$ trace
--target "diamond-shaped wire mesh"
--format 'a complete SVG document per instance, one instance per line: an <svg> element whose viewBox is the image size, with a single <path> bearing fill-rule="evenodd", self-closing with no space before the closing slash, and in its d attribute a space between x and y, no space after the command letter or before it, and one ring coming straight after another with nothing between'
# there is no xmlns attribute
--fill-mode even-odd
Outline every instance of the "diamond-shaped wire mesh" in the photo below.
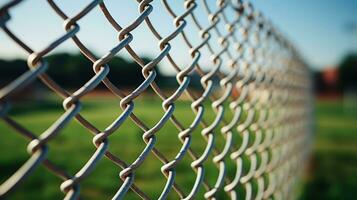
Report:
<svg viewBox="0 0 357 200"><path fill-rule="evenodd" d="M24 1L14 0L4 4L0 9L0 25L2 30L11 40L28 53L28 71L17 78L0 90L0 117L10 127L29 140L27 148L29 159L0 186L0 197L11 196L32 173L42 165L63 181L60 187L65 199L76 199L80 197L80 183L92 174L99 162L107 158L119 168L121 183L112 199L124 199L130 189L142 199L152 199L134 181L135 175L150 154L155 155L162 163L161 171L166 180L166 184L163 188L157 187L161 194L158 199L166 199L169 192L176 192L179 199L219 199L218 193L224 192L232 199L238 199L237 188L244 188L244 199L293 199L296 195L295 189L308 155L311 132L311 82L309 69L294 48L251 3L238 0L203 0L199 3L195 0L181 1L184 12L178 13L172 6L172 1L162 0L160 9L153 6L151 0L137 0L138 13L136 19L126 26L122 26L120 21L115 19L103 0L94 0L73 16L69 16L61 9L60 2L56 3L52 0L42 3L49 5L54 13L63 19L65 33L40 51L35 51L23 41L14 32L7 25L12 18L10 14ZM37 79L38 79L63 100L64 113L46 130L38 136L22 126L8 115L13 95ZM73 175L65 171L49 160L47 154L51 147L49 142L57 137L68 123L76 120L93 134L93 144L97 149L79 171ZM54 81L45 71L50 67L45 57L67 41L72 41L84 56L93 63L94 76L80 88L73 92L68 91ZM81 31L77 22L95 9L99 9L108 22L118 33L117 42L109 52L98 59L78 36ZM96 88L100 83L104 83L105 87L118 98L122 112L107 128L101 131L81 114L82 98ZM133 121L143 132L142 136L145 147L139 155L131 155L134 161L129 163L108 150L111 134L120 128L125 121ZM122 91L107 77L110 72L110 61L121 51L126 51L142 68L143 83L131 91ZM134 100L142 95L150 87L161 100L164 113L154 126L150 127L134 112ZM131 33L139 26L146 26L155 38L160 53L147 64L130 45L136 36ZM167 123L174 124L178 132L172 133L179 137L181 147L174 157L170 159L155 146L160 137L155 134ZM157 66L166 58L170 66L175 70L178 87L169 95L155 83L157 72ZM186 156L191 160L191 166L195 174L194 183L188 192L181 188L186 187L176 182L176 167ZM183 95L187 95L191 102L191 107L195 117L189 126L182 124L179 118L174 116L175 104ZM173 32L166 35L160 34L160 27L156 27L149 17L155 8L169 15L176 28ZM190 58L178 58L169 53L173 45L169 43L176 38L181 38L189 51ZM189 87L194 73L199 75L202 90L198 92ZM212 163L217 166L217 178L205 171L204 163ZM206 51L212 60L206 60L212 67L208 70L199 63L203 58L202 51ZM211 123L202 117L210 106L216 113ZM201 135L207 140L195 141L191 135L199 126L202 130ZM191 147L192 143L205 141L204 151L198 153ZM227 163L229 159L235 166L235 173L227 173ZM190 65L181 67L177 64L178 59L190 60ZM208 20L208 26L201 23L198 16L203 14ZM224 140L223 148L217 148L216 141L217 137ZM200 41L192 41L190 34L198 35ZM240 142L235 142L233 134L239 134ZM196 194L203 187L205 191L202 197ZM225 112L231 112L231 118L224 117ZM208 182L208 178L216 181L213 185ZM218 42L219 49L211 44ZM219 24L225 24L225 31ZM1 152L9 151L0 147ZM197 28L191 30L188 25ZM113 187L117 187L117 183L113 183Z"/></svg>

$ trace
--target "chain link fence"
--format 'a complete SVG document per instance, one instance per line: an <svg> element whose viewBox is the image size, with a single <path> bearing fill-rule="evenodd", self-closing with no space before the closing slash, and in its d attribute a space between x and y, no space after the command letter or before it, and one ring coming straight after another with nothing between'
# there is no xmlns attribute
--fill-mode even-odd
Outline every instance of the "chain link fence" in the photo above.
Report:
<svg viewBox="0 0 357 200"><path fill-rule="evenodd" d="M11 21L11 13L23 0L13 0L3 4L0 10L0 27L7 36L23 50L27 52L28 71L17 78L0 90L0 118L10 127L29 141L27 149L30 158L13 174L9 174L7 180L0 185L0 197L10 197L35 170L41 165L63 181L59 188L64 193L64 199L79 199L81 182L91 175L100 161L108 159L118 167L121 184L112 198L123 199L130 190L142 199L152 199L134 181L136 172L150 154L154 155L162 162L161 175L166 178L166 186L157 188L161 193L158 199L166 199L168 194L174 192L181 199L219 199L218 193L223 191L232 199L238 199L237 188L243 188L244 199L296 199L296 187L308 155L311 141L311 81L309 69L296 50L251 3L238 0L204 0L200 1L192 0L181 1L185 12L177 13L172 6L172 1L162 0L159 12L165 12L170 15L176 29L169 34L163 35L151 21L150 16L155 8L152 4L152 0L137 0L138 11L137 18L127 26L120 26L121 22L114 18L103 0L94 0L73 16L68 16L61 8L60 2L49 0L43 3L49 5L55 14L62 18L65 33L40 51L35 51L6 25ZM37 79L38 79L63 100L64 113L46 130L39 135L28 130L8 115L13 96ZM66 172L48 158L49 142L57 137L70 121L75 121L82 125L93 134L92 142L96 149L85 165L74 174ZM74 92L67 91L53 80L45 71L50 67L45 57L68 39L72 41L84 56L93 63L94 76ZM100 84L104 83L107 89L118 98L122 112L106 129L100 130L81 115L81 99ZM109 23L118 33L118 41L109 52L101 57L97 57L79 38L80 27L77 22L88 15L93 9L99 9ZM128 120L133 121L143 132L142 138L145 147L139 155L129 155L135 158L133 162L129 163L108 150L111 134L120 129L122 124ZM142 75L145 79L138 87L129 92L119 89L108 77L111 59L122 51L126 51L136 63L142 67ZM142 95L150 87L162 101L162 107L164 114L154 126L150 127L134 112L134 100ZM135 37L131 32L139 26L147 26L157 41L160 53L146 64L139 54L130 46ZM160 136L155 135L166 123L172 123L177 129L176 135L182 143L181 148L174 157L170 158L155 145ZM157 66L166 58L172 69L176 70L177 88L169 95L156 84ZM176 181L176 166L187 156L191 161L191 167L195 174L194 182L187 193ZM189 126L185 126L174 114L175 104L182 95L188 95L195 118ZM170 54L171 46L170 42L179 37L187 47L191 58L178 58ZM198 91L189 87L193 74L199 74L202 90ZM204 164L210 162L217 166L218 174L216 178L205 172ZM209 53L210 70L206 70L200 63L203 49ZM212 107L215 112L214 120L208 122L203 116L208 107ZM190 147L192 143L205 141L205 148L203 152L197 152ZM203 141L193 141L192 133L200 127ZM235 164L235 173L227 173L227 160ZM176 63L180 59L190 60L189 65L183 67ZM210 25L204 26L198 18L204 14ZM224 140L223 148L217 148L216 137ZM200 41L192 41L189 36L192 32L200 37ZM239 134L240 142L234 141L233 134ZM225 112L233 113L229 119L223 117ZM202 187L205 191L203 196L196 195ZM2 153L12 153L6 149L0 148ZM218 43L220 48L214 48L212 43ZM213 185L208 182L208 178L215 180ZM187 29L188 24L197 29ZM224 24L225 30L218 24ZM230 70L222 70L223 66Z"/></svg>

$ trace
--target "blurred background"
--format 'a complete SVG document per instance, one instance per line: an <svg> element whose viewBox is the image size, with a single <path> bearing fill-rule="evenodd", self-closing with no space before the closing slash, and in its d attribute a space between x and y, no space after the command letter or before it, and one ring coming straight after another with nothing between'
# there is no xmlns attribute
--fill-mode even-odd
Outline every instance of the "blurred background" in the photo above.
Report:
<svg viewBox="0 0 357 200"><path fill-rule="evenodd" d="M357 195L357 14L357 0L306 0L294 1L272 0L268 1L254 0L253 5L272 21L274 25L290 39L300 52L312 70L315 90L315 140L310 164L303 179L300 199L356 199ZM19 37L35 50L40 50L63 33L62 21L49 6L39 1L28 0L11 10L12 20L7 24ZM61 99L53 94L38 81L19 95L10 113L17 120L30 130L39 133L44 130L62 114ZM73 42L67 41L47 57L50 64L48 74L62 86L70 91L85 83L92 75L91 63L79 53ZM93 151L90 134L81 134L85 129L74 122L49 146L57 151L51 151L50 156L68 171L74 172L82 166ZM81 29L78 35L85 44L98 55L104 55L117 41L117 32L108 23L97 8L79 22ZM104 128L120 113L118 101L100 85L95 92L91 92L84 100L83 115L99 127ZM0 31L0 87L4 86L27 70L26 58L27 54L8 38L4 32ZM0 121L0 149L13 148L14 154L0 154L0 183L27 159L26 146L28 141L15 134L8 134L15 131ZM110 63L112 67L108 77L123 90L130 91L143 81L140 68L126 52L121 52ZM42 169L28 180L14 199L30 198L47 199L61 196L58 186L61 181ZM97 179L95 174L84 183L84 194L94 198L110 197L115 191L109 178L117 176L118 171L114 171L114 166L107 161L98 166L104 171L103 179ZM132 45L139 54L143 56L146 63L158 54L157 41L152 34L148 33L147 27L143 26L133 31L134 39ZM114 145L142 144L135 149L110 149L128 160L133 159L132 154L137 154L143 147L140 130L128 121L120 130L129 134L118 134L119 142ZM159 99L150 91L137 102L138 115L151 124L158 120L163 113ZM135 1L123 4L118 1L105 1L113 16L125 26L137 18L137 5ZM177 86L174 71L164 61L159 66L159 72L156 79L160 87L169 89ZM173 31L172 19L167 13L153 12L151 16L153 23L160 27L163 35ZM149 178L158 185L164 185L164 178L149 177L159 171L161 163L152 158L147 164L152 172L138 171L143 180ZM62 9L71 16L91 1L80 0L75 5L69 0L57 1ZM187 125L194 117L188 101L183 100L178 105L178 117L183 119ZM175 58L189 57L187 49L180 41L173 41L172 50ZM173 155L180 146L177 139L175 147L166 147L163 142L157 145L164 151ZM47 187L39 198L35 188L52 182L57 187ZM182 1L171 1L172 6L179 12L183 11ZM180 166L178 173L195 174L189 167ZM145 184L139 180L138 184L147 191L152 190L155 184ZM191 88L200 88L199 78L194 76ZM153 1L154 8L163 9L160 1ZM184 59L176 59L180 66L190 64ZM68 166L68 156L79 159ZM174 130L169 124L162 132ZM178 180L185 184L192 184L191 180ZM172 138L162 135L162 141L168 141ZM195 148L201 151L204 146L198 144ZM214 166L206 166L215 174ZM98 186L105 189L97 192ZM210 62L202 64L209 67ZM170 24L165 27L159 24Z"/></svg>

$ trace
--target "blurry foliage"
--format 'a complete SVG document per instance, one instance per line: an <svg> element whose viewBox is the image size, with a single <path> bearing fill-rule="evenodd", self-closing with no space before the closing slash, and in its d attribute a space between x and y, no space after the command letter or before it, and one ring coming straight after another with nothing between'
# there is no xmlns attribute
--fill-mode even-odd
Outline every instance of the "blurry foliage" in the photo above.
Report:
<svg viewBox="0 0 357 200"><path fill-rule="evenodd" d="M338 66L338 81L336 85L335 84L333 89L330 84L329 86L324 79L324 75L322 74L326 72L327 71L314 71L313 74L314 83L315 89L318 93L322 93L333 90L340 90L335 92L340 92L351 89L357 90L357 53L353 54L351 53L346 56L341 62Z"/></svg>
<svg viewBox="0 0 357 200"><path fill-rule="evenodd" d="M0 67L1 71L0 76L0 81L2 85L3 83L14 79L19 76L28 69L26 62L23 60L18 59L9 61L0 59Z"/></svg>
<svg viewBox="0 0 357 200"><path fill-rule="evenodd" d="M49 65L47 72L56 82L62 86L69 88L77 88L86 83L89 79L95 75L90 61L81 54L58 53L46 57L46 61L48 61ZM136 87L142 83L144 79L141 70L143 68L133 61L128 61L120 57L115 57L109 62L110 70L108 77L116 86L132 87ZM15 79L28 70L28 68L25 60L15 59L17 60L0 60L0 66L1 70L0 77L0 84L3 86L8 82ZM157 69L157 75L155 80L159 83L165 81L162 74ZM150 62L150 59L144 58L144 62L146 63Z"/></svg>
<svg viewBox="0 0 357 200"><path fill-rule="evenodd" d="M357 54L351 54L345 57L345 58L340 65L340 81L342 88L352 88L350 87L356 88L357 86Z"/></svg>

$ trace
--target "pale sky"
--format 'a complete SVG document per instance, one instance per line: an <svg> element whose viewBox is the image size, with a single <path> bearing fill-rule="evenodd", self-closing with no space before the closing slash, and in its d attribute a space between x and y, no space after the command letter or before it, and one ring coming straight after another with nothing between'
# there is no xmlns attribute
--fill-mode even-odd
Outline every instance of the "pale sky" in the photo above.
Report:
<svg viewBox="0 0 357 200"><path fill-rule="evenodd" d="M252 0L253 4L267 17L274 23L279 30L295 44L310 65L316 69L337 65L348 52L357 51L357 32L355 27L354 33L347 31L347 24L357 24L357 0ZM12 30L31 47L38 51L45 47L49 42L53 41L64 33L63 20L56 15L45 1L39 0L26 0L10 12L12 18L7 26ZM80 28L79 37L89 48L98 54L105 54L118 42L117 33L109 24L101 13L99 8L95 8L90 14L79 21ZM123 26L127 25L138 16L137 2L133 0L104 0L108 8L118 22ZM159 53L157 41L152 34L148 34L147 27L143 25L133 32L134 38L132 45L136 51L143 55L154 57ZM161 5L161 1L153 0L154 11L149 16L162 35L166 35L175 29L171 18ZM26 57L26 53L14 44L4 33L0 30L0 58L12 59ZM71 17L91 1L89 0L75 0L76 4L71 0L55 1ZM72 41L67 41L58 48L54 53L66 51L78 52ZM183 12L182 0L170 0L170 5L179 13ZM187 49L182 50L180 41L172 41L173 51L187 53ZM177 62L185 64L190 63L186 59L182 59ZM203 10L197 10L198 15L206 16ZM8 0L0 0L0 6L6 1ZM118 54L128 57L124 52ZM194 42L196 36L191 35ZM186 58L186 54L180 57Z"/></svg>

